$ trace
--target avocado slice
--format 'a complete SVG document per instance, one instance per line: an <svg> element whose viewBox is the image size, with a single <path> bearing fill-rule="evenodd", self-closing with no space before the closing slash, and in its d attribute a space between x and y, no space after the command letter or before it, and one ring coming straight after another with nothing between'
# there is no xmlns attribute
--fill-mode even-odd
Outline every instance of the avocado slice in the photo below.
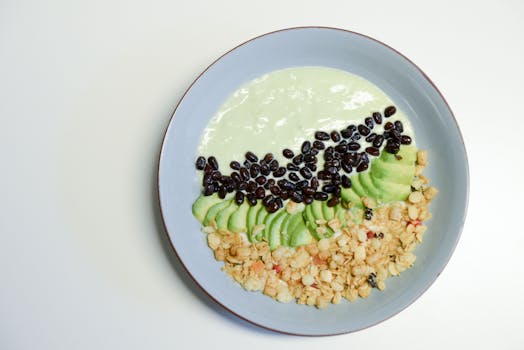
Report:
<svg viewBox="0 0 524 350"><path fill-rule="evenodd" d="M360 198L355 192L352 188L343 188L341 192L341 196L342 200L348 204L352 203L354 206L359 207L363 207L363 205Z"/></svg>
<svg viewBox="0 0 524 350"><path fill-rule="evenodd" d="M254 241L252 236L253 230L256 225L257 215L260 210L261 210L262 204L259 200L255 206L250 206L247 213L246 224L247 232L247 236L249 241L252 242Z"/></svg>
<svg viewBox="0 0 524 350"><path fill-rule="evenodd" d="M218 212L216 216L216 220L217 228L222 229L227 229L229 220L232 215L239 207L234 202L230 201L230 205L227 207Z"/></svg>
<svg viewBox="0 0 524 350"><path fill-rule="evenodd" d="M289 218L289 216L285 210L277 211L275 218L271 222L268 234L268 239L269 245L271 250L273 250L281 244L281 227L284 220Z"/></svg>
<svg viewBox="0 0 524 350"><path fill-rule="evenodd" d="M315 227L316 225L317 227L316 220L323 219L324 219L324 217L322 207L323 203L322 201L314 200L310 205L314 219L312 223Z"/></svg>
<svg viewBox="0 0 524 350"><path fill-rule="evenodd" d="M247 216L250 206L245 200L232 215L229 219L228 223L228 227L229 231L238 233L242 232L247 233Z"/></svg>
<svg viewBox="0 0 524 350"><path fill-rule="evenodd" d="M357 194L360 199L363 197L370 197L370 195L362 185L360 182L360 180L359 176L354 176L356 177L352 178L352 188L356 194Z"/></svg>
<svg viewBox="0 0 524 350"><path fill-rule="evenodd" d="M216 223L216 217L219 212L223 209L227 207L231 204L231 200L221 200L221 201L213 205L208 211L203 221L203 225L208 227L213 219Z"/></svg>
<svg viewBox="0 0 524 350"><path fill-rule="evenodd" d="M262 235L263 233L263 239L269 242L269 236L271 225L273 221L281 212L282 211L276 211L278 212L270 213L265 217L264 224L265 225Z"/></svg>
<svg viewBox="0 0 524 350"><path fill-rule="evenodd" d="M213 205L218 203L222 201L217 194L212 194L214 195L208 196L200 195L194 203L192 207L192 212L195 217L202 223L208 211Z"/></svg>
<svg viewBox="0 0 524 350"><path fill-rule="evenodd" d="M305 225L310 232L310 233L315 239L320 240L321 238L318 234L316 230L317 224L316 226L315 217L313 214L312 207L312 203L311 205L307 205L305 211L302 213L304 213Z"/></svg>
<svg viewBox="0 0 524 350"><path fill-rule="evenodd" d="M311 243L314 238L303 220L300 220L295 227L290 233L289 247L295 247Z"/></svg>
<svg viewBox="0 0 524 350"><path fill-rule="evenodd" d="M371 166L371 171L373 176L377 178L388 180L388 181L407 185L411 185L413 178L415 169L414 165L407 165L399 163L395 163L385 162L380 159L376 159ZM355 187L354 184L353 182L353 187Z"/></svg>
<svg viewBox="0 0 524 350"><path fill-rule="evenodd" d="M340 221L341 225L341 227L343 227L347 226L346 219L345 215L346 209L341 206L343 205L337 204L339 205L335 206L335 217Z"/></svg>
<svg viewBox="0 0 524 350"><path fill-rule="evenodd" d="M327 204L327 202L322 202L322 210L323 218L327 221L328 221L334 218L335 214L335 208L333 207L329 207Z"/></svg>
<svg viewBox="0 0 524 350"><path fill-rule="evenodd" d="M298 212L288 217L290 218L282 225L281 242L281 244L285 246L289 246L290 236L300 222L304 222L303 216L303 212Z"/></svg>
<svg viewBox="0 0 524 350"><path fill-rule="evenodd" d="M370 172L366 172L364 173L360 173L359 175L359 179L360 183L362 186L364 188L371 198L379 198L380 192L375 186L372 181L370 177Z"/></svg>
<svg viewBox="0 0 524 350"><path fill-rule="evenodd" d="M261 206L261 207L257 214L255 227L256 226L264 224L265 220L265 219L268 215L269 214L266 208L262 205ZM262 237L263 233L263 229L262 231L258 232L256 236L253 236L252 234L252 239L256 241L260 241Z"/></svg>
<svg viewBox="0 0 524 350"><path fill-rule="evenodd" d="M371 178L377 189L379 189L380 193L379 199L383 202L400 201L406 200L411 192L411 186L409 185L400 184L388 181L384 179L378 178L371 176Z"/></svg>

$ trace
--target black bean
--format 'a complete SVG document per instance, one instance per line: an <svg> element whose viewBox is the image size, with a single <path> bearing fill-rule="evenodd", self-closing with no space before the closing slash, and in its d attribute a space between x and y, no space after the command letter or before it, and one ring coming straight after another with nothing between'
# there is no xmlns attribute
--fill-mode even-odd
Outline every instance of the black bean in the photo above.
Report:
<svg viewBox="0 0 524 350"><path fill-rule="evenodd" d="M215 157L214 156L210 156L209 158L208 156L208 162L211 166L213 170L218 170L219 166L217 161Z"/></svg>
<svg viewBox="0 0 524 350"><path fill-rule="evenodd" d="M247 200L248 202L251 206L255 206L257 204L257 200L254 194L252 193L250 193L246 195Z"/></svg>
<svg viewBox="0 0 524 350"><path fill-rule="evenodd" d="M328 167L326 170L329 172L327 173L334 174L338 172L338 169L335 167Z"/></svg>
<svg viewBox="0 0 524 350"><path fill-rule="evenodd" d="M400 148L398 146L394 145L386 145L385 149L387 153L396 154L399 152Z"/></svg>
<svg viewBox="0 0 524 350"><path fill-rule="evenodd" d="M247 160L246 159L243 163L243 166L248 169L251 167L251 162L250 162Z"/></svg>
<svg viewBox="0 0 524 350"><path fill-rule="evenodd" d="M314 156L318 155L318 151L319 152L317 149L313 148L309 153L309 154Z"/></svg>
<svg viewBox="0 0 524 350"><path fill-rule="evenodd" d="M377 148L380 148L382 145L384 138L382 135L377 135L377 136L373 141L373 146Z"/></svg>
<svg viewBox="0 0 524 350"><path fill-rule="evenodd" d="M214 188L213 184L209 184L204 187L204 191L203 192L205 196L209 196L213 194L215 191L214 192Z"/></svg>
<svg viewBox="0 0 524 350"><path fill-rule="evenodd" d="M390 139L392 139L400 143L401 135L397 130L392 129L392 130L389 131L390 135Z"/></svg>
<svg viewBox="0 0 524 350"><path fill-rule="evenodd" d="M325 168L334 167L338 168L339 166L340 168L340 164L339 160L335 159L330 161L325 162Z"/></svg>
<svg viewBox="0 0 524 350"><path fill-rule="evenodd" d="M228 185L226 184L230 184L233 183L233 179L230 176L222 175L219 180L222 183Z"/></svg>
<svg viewBox="0 0 524 350"><path fill-rule="evenodd" d="M327 201L327 205L328 207L332 207L336 206L339 202L339 198L335 197L333 197Z"/></svg>
<svg viewBox="0 0 524 350"><path fill-rule="evenodd" d="M353 133L353 132L348 129L343 129L341 132L341 136L346 139L350 138Z"/></svg>
<svg viewBox="0 0 524 350"><path fill-rule="evenodd" d="M371 220L373 213L371 208L366 208L364 213L366 221L367 220Z"/></svg>
<svg viewBox="0 0 524 350"><path fill-rule="evenodd" d="M328 194L324 192L317 192L319 191L315 192L314 196L313 196L315 200L317 200L324 201L328 199Z"/></svg>
<svg viewBox="0 0 524 350"><path fill-rule="evenodd" d="M197 170L202 170L204 169L206 164L206 160L203 156L199 156L196 160L195 165Z"/></svg>
<svg viewBox="0 0 524 350"><path fill-rule="evenodd" d="M291 182L285 179L283 179L278 181L277 182L278 186L283 190L293 190L295 189L295 185Z"/></svg>
<svg viewBox="0 0 524 350"><path fill-rule="evenodd" d="M386 131L390 131L390 130L394 129L394 124L390 122L386 122L384 126L384 130Z"/></svg>
<svg viewBox="0 0 524 350"><path fill-rule="evenodd" d="M357 127L355 125L351 124L349 125L348 125L346 129L350 131L352 133L354 133L357 129Z"/></svg>
<svg viewBox="0 0 524 350"><path fill-rule="evenodd" d="M260 185L264 185L265 184L267 180L266 177L261 175L262 176L258 176L255 180L256 183Z"/></svg>
<svg viewBox="0 0 524 350"><path fill-rule="evenodd" d="M307 163L306 166L308 168L313 172L315 172L317 169L317 165L313 163Z"/></svg>
<svg viewBox="0 0 524 350"><path fill-rule="evenodd" d="M264 198L266 190L262 187L258 187L255 191L256 192L254 192L257 199L261 199Z"/></svg>
<svg viewBox="0 0 524 350"><path fill-rule="evenodd" d="M335 150L340 153L345 153L347 151L348 147L348 145L343 141L345 143L342 143L342 142L335 147Z"/></svg>
<svg viewBox="0 0 524 350"><path fill-rule="evenodd" d="M262 165L260 169L261 174L267 176L271 173L270 167L267 165Z"/></svg>
<svg viewBox="0 0 524 350"><path fill-rule="evenodd" d="M243 181L248 181L250 179L249 170L248 172L247 168L241 168L240 170L240 174L242 178Z"/></svg>
<svg viewBox="0 0 524 350"><path fill-rule="evenodd" d="M274 197L271 195L267 195L267 197L266 195L262 201L262 204L267 207L268 206L274 201Z"/></svg>
<svg viewBox="0 0 524 350"><path fill-rule="evenodd" d="M220 184L218 182L214 182L212 183L214 190L214 192L218 192L219 188L220 188Z"/></svg>
<svg viewBox="0 0 524 350"><path fill-rule="evenodd" d="M254 163L258 162L258 158L253 152L249 151L247 153L246 151L245 157L247 160L253 163Z"/></svg>
<svg viewBox="0 0 524 350"><path fill-rule="evenodd" d="M280 195L281 193L281 189L277 186L271 186L269 189L272 194L276 196Z"/></svg>
<svg viewBox="0 0 524 350"><path fill-rule="evenodd" d="M357 168L357 172L362 172L368 169L369 165L369 164L365 162L361 162L358 166Z"/></svg>
<svg viewBox="0 0 524 350"><path fill-rule="evenodd" d="M246 191L250 193L255 191L257 187L257 184L253 181L249 181L248 185L247 183Z"/></svg>
<svg viewBox="0 0 524 350"><path fill-rule="evenodd" d="M294 157L294 152L289 149L284 149L282 153L285 158L290 159Z"/></svg>
<svg viewBox="0 0 524 350"><path fill-rule="evenodd" d="M308 167L304 167L300 170L300 174L301 174L303 178L308 179L310 179L312 177L312 173L311 173L310 169L306 168Z"/></svg>
<svg viewBox="0 0 524 350"><path fill-rule="evenodd" d="M323 142L318 140L313 142L313 148L319 150L321 150L325 148L325 146Z"/></svg>
<svg viewBox="0 0 524 350"><path fill-rule="evenodd" d="M303 194L306 195L310 196L314 195L315 191L315 189L311 187L307 186L302 189Z"/></svg>
<svg viewBox="0 0 524 350"><path fill-rule="evenodd" d="M213 175L209 174L205 174L203 177L202 181L202 185L205 186L212 183L213 181L211 177Z"/></svg>
<svg viewBox="0 0 524 350"><path fill-rule="evenodd" d="M389 118L390 117L396 113L396 108L393 106L389 106L385 108L384 112L384 116L385 118Z"/></svg>
<svg viewBox="0 0 524 350"><path fill-rule="evenodd" d="M264 157L263 159L267 164L271 164L270 163L274 158L273 154L272 153L267 153Z"/></svg>
<svg viewBox="0 0 524 350"><path fill-rule="evenodd" d="M212 167L210 164L206 164L204 168L204 173L207 174L211 174L213 172L213 168Z"/></svg>
<svg viewBox="0 0 524 350"><path fill-rule="evenodd" d="M280 198L283 200L287 200L289 198L289 194L288 191L285 191L283 190L280 195Z"/></svg>
<svg viewBox="0 0 524 350"><path fill-rule="evenodd" d="M304 153L308 153L311 149L311 145L310 141L304 141L301 147L301 152Z"/></svg>
<svg viewBox="0 0 524 350"><path fill-rule="evenodd" d="M364 122L367 127L371 129L374 127L374 121L372 117L369 117L365 118Z"/></svg>
<svg viewBox="0 0 524 350"><path fill-rule="evenodd" d="M244 201L244 193L241 192L241 191L237 191L239 192L236 192L235 197L235 201L237 205L241 205Z"/></svg>
<svg viewBox="0 0 524 350"><path fill-rule="evenodd" d="M273 213L277 211L279 208L278 204L274 201L267 207L267 209L269 213Z"/></svg>
<svg viewBox="0 0 524 350"><path fill-rule="evenodd" d="M347 146L348 150L352 151L356 151L357 150L361 148L359 147L361 147L359 143L354 142L350 142Z"/></svg>
<svg viewBox="0 0 524 350"><path fill-rule="evenodd" d="M330 139L330 135L327 133L322 131L318 131L316 132L315 133L315 139L322 141L325 141Z"/></svg>
<svg viewBox="0 0 524 350"><path fill-rule="evenodd" d="M358 130L361 136L366 136L370 133L370 129L366 126L362 124L361 124L359 125L358 126Z"/></svg>
<svg viewBox="0 0 524 350"><path fill-rule="evenodd" d="M303 161L303 156L304 155L300 154L296 156L295 156L292 161L295 165L300 165Z"/></svg>
<svg viewBox="0 0 524 350"><path fill-rule="evenodd" d="M372 288L377 288L377 283L376 285L375 276L374 278L372 273L367 279L367 281Z"/></svg>
<svg viewBox="0 0 524 350"><path fill-rule="evenodd" d="M329 193L333 193L335 190L336 186L331 184L327 184L327 185L322 186L322 191Z"/></svg>
<svg viewBox="0 0 524 350"><path fill-rule="evenodd" d="M231 174L231 178L235 181L239 183L243 181L242 178L238 172L232 172Z"/></svg>
<svg viewBox="0 0 524 350"><path fill-rule="evenodd" d="M384 234L381 232L376 236L380 239L384 238Z"/></svg>
<svg viewBox="0 0 524 350"><path fill-rule="evenodd" d="M311 181L310 179L310 184L312 188L316 190L318 188L319 184L317 177L312 177Z"/></svg>
<svg viewBox="0 0 524 350"><path fill-rule="evenodd" d="M309 185L307 184L310 183L306 180L302 180L300 181L295 184L295 188L298 190L301 190L305 187Z"/></svg>
<svg viewBox="0 0 524 350"><path fill-rule="evenodd" d="M325 153L332 154L336 151L335 150L334 147L330 146L326 148Z"/></svg>
<svg viewBox="0 0 524 350"><path fill-rule="evenodd" d="M298 182L300 179L296 173L292 172L288 174L289 179L294 182Z"/></svg>
<svg viewBox="0 0 524 350"><path fill-rule="evenodd" d="M341 179L341 183L344 188L350 188L352 184L351 181L351 180L348 176L344 175L342 175Z"/></svg>
<svg viewBox="0 0 524 350"><path fill-rule="evenodd" d="M293 171L299 171L299 167L296 165L292 163L288 163L286 167L288 169L286 170Z"/></svg>
<svg viewBox="0 0 524 350"><path fill-rule="evenodd" d="M395 129L400 133L402 133L404 130L403 125L401 121L398 120L394 122Z"/></svg>
<svg viewBox="0 0 524 350"><path fill-rule="evenodd" d="M359 133L354 133L350 138L349 140L353 141L357 141L360 140L361 136Z"/></svg>
<svg viewBox="0 0 524 350"><path fill-rule="evenodd" d="M261 166L270 165L263 159L262 159L257 163Z"/></svg>
<svg viewBox="0 0 524 350"><path fill-rule="evenodd" d="M286 172L286 168L282 167L278 168L277 170L273 172L273 176L278 178L279 177L280 177L284 176Z"/></svg>
<svg viewBox="0 0 524 350"><path fill-rule="evenodd" d="M239 184L238 182L237 189L243 191L247 189L247 182L240 182Z"/></svg>
<svg viewBox="0 0 524 350"><path fill-rule="evenodd" d="M336 173L337 174L332 174L331 176L331 180L332 184L336 185L340 184L340 174Z"/></svg>
<svg viewBox="0 0 524 350"><path fill-rule="evenodd" d="M312 203L313 201L313 197L308 195L305 195L303 198L303 200L304 204L308 205Z"/></svg>
<svg viewBox="0 0 524 350"><path fill-rule="evenodd" d="M214 171L211 175L211 179L215 181L216 181L220 180L221 176L222 176L220 172L221 171Z"/></svg>
<svg viewBox="0 0 524 350"><path fill-rule="evenodd" d="M372 115L374 120L376 124L381 124L382 122L382 115L378 112L374 112Z"/></svg>
<svg viewBox="0 0 524 350"><path fill-rule="evenodd" d="M368 155L364 152L360 153L360 161L363 162L369 163L369 159Z"/></svg>
<svg viewBox="0 0 524 350"><path fill-rule="evenodd" d="M333 196L337 197L338 198L342 197L341 196L341 191L342 191L340 187L341 186L336 185L338 186L336 187L334 193L333 191Z"/></svg>
<svg viewBox="0 0 524 350"><path fill-rule="evenodd" d="M250 169L249 171L252 178L254 178L258 176L260 172L260 165L256 164L253 164Z"/></svg>
<svg viewBox="0 0 524 350"><path fill-rule="evenodd" d="M373 156L379 156L380 152L378 148L372 147L367 147L365 150L367 153Z"/></svg>
<svg viewBox="0 0 524 350"><path fill-rule="evenodd" d="M325 152L324 155L324 159L325 161L329 161L333 159L333 153L331 153Z"/></svg>
<svg viewBox="0 0 524 350"><path fill-rule="evenodd" d="M406 145L407 145L411 144L412 140L410 136L406 135L402 135L401 138L401 144Z"/></svg>
<svg viewBox="0 0 524 350"><path fill-rule="evenodd" d="M267 184L268 182L269 186L271 186L275 185L276 181L273 179L268 179Z"/></svg>
<svg viewBox="0 0 524 350"><path fill-rule="evenodd" d="M312 154L308 154L306 155L305 155L303 159L304 159L304 162L309 163L315 163L317 162L317 158L313 155Z"/></svg>
<svg viewBox="0 0 524 350"><path fill-rule="evenodd" d="M337 142L340 141L341 137L338 131L332 131L330 134L330 136L333 141L333 142Z"/></svg>
<svg viewBox="0 0 524 350"><path fill-rule="evenodd" d="M225 186L220 186L218 193L219 198L224 199L227 193L227 187Z"/></svg>
<svg viewBox="0 0 524 350"><path fill-rule="evenodd" d="M327 180L329 177L329 173L327 171L323 170L317 173L317 176L319 180Z"/></svg>
<svg viewBox="0 0 524 350"><path fill-rule="evenodd" d="M283 202L281 198L277 198L276 197L275 202L278 206L279 209L283 207Z"/></svg>
<svg viewBox="0 0 524 350"><path fill-rule="evenodd" d="M239 162L235 161L232 161L230 164L230 168L234 170L239 170L241 166Z"/></svg>
<svg viewBox="0 0 524 350"><path fill-rule="evenodd" d="M274 171L278 169L279 167L279 162L275 159L272 160L272 161L268 163L269 165L269 167L270 171Z"/></svg>
<svg viewBox="0 0 524 350"><path fill-rule="evenodd" d="M377 136L377 134L376 133L372 133L366 137L365 140L367 142L373 142L374 140Z"/></svg>
<svg viewBox="0 0 524 350"><path fill-rule="evenodd" d="M347 173L351 173L352 171L352 167L348 162L344 161L343 160L341 168Z"/></svg>
<svg viewBox="0 0 524 350"><path fill-rule="evenodd" d="M293 202L300 203L303 201L303 196L300 192L294 191L293 190L290 194L290 198Z"/></svg>
<svg viewBox="0 0 524 350"><path fill-rule="evenodd" d="M230 184L225 185L227 189L227 192L230 193L234 191L235 191L235 187L234 184L230 183Z"/></svg>

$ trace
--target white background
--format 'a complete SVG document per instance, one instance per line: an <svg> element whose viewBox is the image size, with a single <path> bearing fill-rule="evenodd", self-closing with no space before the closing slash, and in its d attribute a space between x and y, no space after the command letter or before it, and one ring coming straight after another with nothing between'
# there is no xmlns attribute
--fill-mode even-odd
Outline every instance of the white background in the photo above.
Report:
<svg viewBox="0 0 524 350"><path fill-rule="evenodd" d="M248 1L16 1L0 0L0 349L217 349L316 349L321 348L386 349L524 349L524 281L524 251L521 174L522 146L524 103L524 1L510 1ZM418 301L395 317L370 329L347 335L319 338L286 336L259 329L229 314L209 300L186 275L165 240L156 200L156 163L162 136L173 109L187 87L206 66L231 47L262 33L297 25L320 25L340 27L370 35L396 48L420 66L437 85L453 109L464 136L470 160L471 182L469 212L462 238L448 266L436 282Z"/></svg>

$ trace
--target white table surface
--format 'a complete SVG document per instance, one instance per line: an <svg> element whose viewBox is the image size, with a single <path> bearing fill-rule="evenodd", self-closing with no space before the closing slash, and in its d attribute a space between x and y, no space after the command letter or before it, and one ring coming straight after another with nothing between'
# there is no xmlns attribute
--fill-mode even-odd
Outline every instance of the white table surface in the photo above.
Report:
<svg viewBox="0 0 524 350"><path fill-rule="evenodd" d="M521 223L523 189L517 180L522 178L522 146L524 102L524 2L518 1L256 1L33 1L1 0L0 5L0 335L0 349L230 349L316 349L321 348L386 349L523 349L524 277L524 230ZM322 25L346 28L375 37L404 53L427 73L449 102L462 129L470 159L471 185L469 212L463 234L452 260L433 286L414 304L390 320L360 332L335 337L307 338L276 334L251 325L229 314L206 297L186 274L165 239L156 199L156 163L162 136L173 109L186 88L205 67L225 51L250 38L269 31L299 25Z"/></svg>

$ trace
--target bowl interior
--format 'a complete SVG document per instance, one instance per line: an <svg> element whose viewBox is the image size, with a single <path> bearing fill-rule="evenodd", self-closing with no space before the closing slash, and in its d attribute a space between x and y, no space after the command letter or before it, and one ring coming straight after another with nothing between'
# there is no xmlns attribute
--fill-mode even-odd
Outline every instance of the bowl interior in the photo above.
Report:
<svg viewBox="0 0 524 350"><path fill-rule="evenodd" d="M456 122L445 100L421 71L404 57L385 45L362 35L338 29L308 27L280 31L259 37L238 47L222 57L206 70L190 88L178 106L167 130L160 158L159 173L159 193L162 212L167 232L179 258L199 285L218 302L236 314L256 324L283 332L308 335L320 335L344 333L368 327L392 316L410 304L427 289L440 273L449 259L460 235L466 211L468 192L468 168L465 148ZM368 298L351 303L345 301L322 310L293 303L282 304L258 293L246 292L220 270L221 264L215 260L200 230L200 224L191 216L191 206L199 192L194 163L201 132L224 100L242 84L268 72L295 66L324 66L342 69L366 78L386 92L409 117L414 127L419 148L428 150L430 162L424 173L440 191L431 205L432 218L428 222L428 229L422 243L416 250L417 260L414 267L387 281L387 289L383 292L374 290Z"/></svg>

